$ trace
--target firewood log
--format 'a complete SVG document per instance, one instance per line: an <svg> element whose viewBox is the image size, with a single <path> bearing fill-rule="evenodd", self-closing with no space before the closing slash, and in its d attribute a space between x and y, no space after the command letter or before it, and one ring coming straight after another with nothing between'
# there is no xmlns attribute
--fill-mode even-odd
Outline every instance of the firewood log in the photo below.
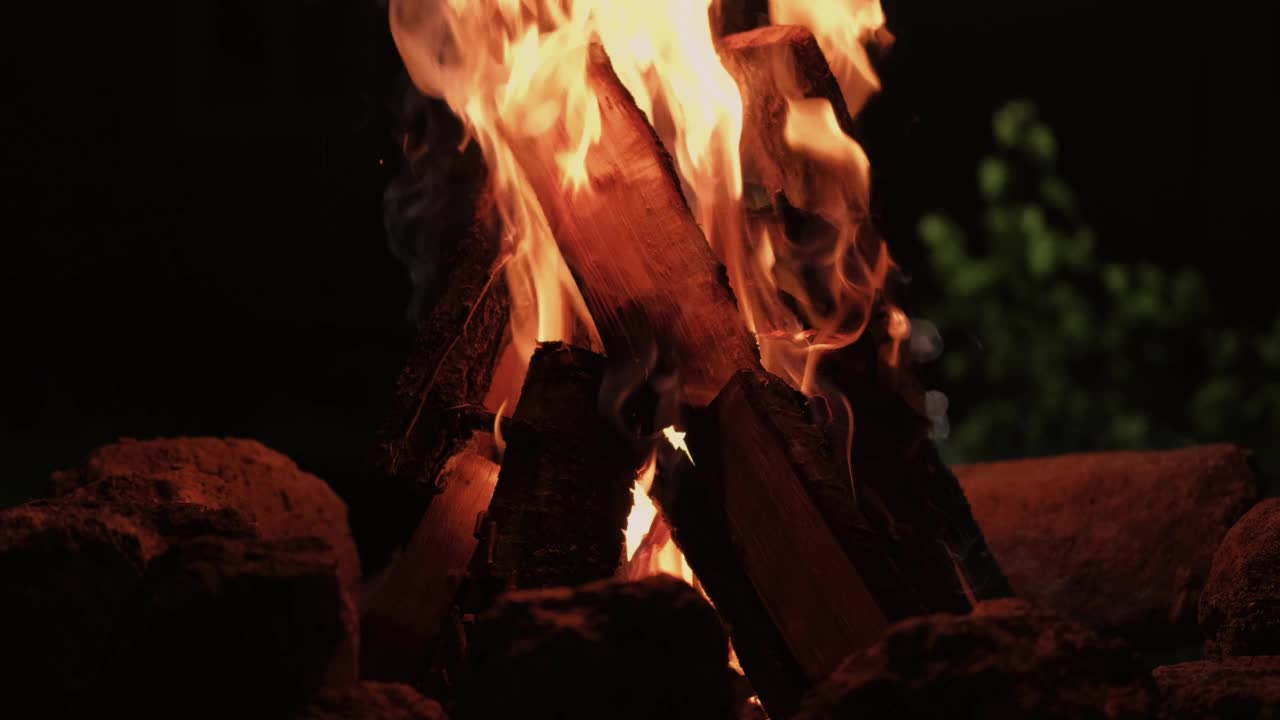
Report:
<svg viewBox="0 0 1280 720"><path fill-rule="evenodd" d="M957 481L942 462L928 435L929 422L924 413L924 393L903 356L890 360L892 340L887 334L887 304L882 296L868 311L867 331L853 344L828 355L821 365L835 422L830 427L837 442L850 430L843 400L848 400L854 423L846 471L850 475L864 514L885 541L889 559L916 593L919 603L894 602L885 607L893 620L903 613L968 610L970 600L1009 596L1012 592L972 515ZM818 98L830 100L839 128L852 135L854 125L836 81L811 33L800 27L772 26L723 38L720 50L722 59L746 96L743 137L744 179L773 201L773 207L756 211L757 221L769 223L772 231L787 233L792 241L803 242L805 209L813 186L827 178L812 161L788 148L782 134L789 99ZM878 243L880 239L868 233L868 241Z"/></svg>
<svg viewBox="0 0 1280 720"><path fill-rule="evenodd" d="M510 299L500 264L500 230L494 199L481 178L459 187L459 205L472 208L451 258L446 283L436 303L419 320L415 343L396 384L391 410L381 432L375 454L376 479L365 507L379 516L364 523L378 525L375 554L384 555L410 538L436 492L436 481L444 467L467 443L474 429L468 410L482 406L509 336Z"/></svg>
<svg viewBox="0 0 1280 720"><path fill-rule="evenodd" d="M499 469L492 457L492 436L476 432L444 466L436 481L437 493L403 552L364 591L361 627L363 642L361 677L381 680L408 682L420 681L427 668L430 649L443 628L477 544L476 528L492 497Z"/></svg>
<svg viewBox="0 0 1280 720"><path fill-rule="evenodd" d="M809 417L804 398L775 377L746 370L735 376L710 407L693 413L689 428L691 462L666 463L655 484L655 496L690 564L730 629L741 664L771 715L785 717L796 708L806 688L826 677L849 654L876 641L888 623L881 605L890 598L875 596L864 577L863 567L852 564L842 539L852 546L870 535L857 533L858 515L848 502L843 516L825 515L812 498L830 493L829 486L839 483L826 441ZM843 537L837 537L827 516L842 524Z"/></svg>
<svg viewBox="0 0 1280 720"><path fill-rule="evenodd" d="M615 362L647 353L651 334L681 374L684 399L698 406L709 403L737 370L760 367L754 338L743 327L724 269L705 240L683 197L671 158L601 51L588 69L588 82L600 101L601 139L586 156L591 188L578 192L565 187L555 157L567 141L561 131L519 143L514 149L542 205L560 249L579 286L608 356Z"/></svg>
<svg viewBox="0 0 1280 720"><path fill-rule="evenodd" d="M614 576L623 558L625 525L632 503L631 488L643 459L600 413L599 392L604 373L604 358L592 352L560 343L544 343L535 351L511 422L503 425L507 446L486 521L486 572L499 580L501 589L522 589L579 584Z"/></svg>

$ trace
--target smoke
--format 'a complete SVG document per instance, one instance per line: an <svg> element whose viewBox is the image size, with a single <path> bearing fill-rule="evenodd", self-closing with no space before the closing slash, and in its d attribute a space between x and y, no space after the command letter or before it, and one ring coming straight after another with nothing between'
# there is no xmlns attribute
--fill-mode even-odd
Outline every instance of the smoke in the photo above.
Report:
<svg viewBox="0 0 1280 720"><path fill-rule="evenodd" d="M388 249L407 270L413 289L406 316L413 322L425 308L430 308L443 287L449 258L456 247L449 243L465 237L466 226L471 222L473 209L457 199L468 195L459 189L483 181L483 165L477 148L466 144L464 128L443 101L424 96L405 79L401 79L404 87L401 101L399 131L402 169L384 190L383 217Z"/></svg>
<svg viewBox="0 0 1280 720"><path fill-rule="evenodd" d="M911 318L911 334L906 342L906 350L912 364L919 365L931 362L942 354L944 346L942 337L936 325L927 319L919 318ZM930 437L935 440L944 440L949 436L950 426L948 415L949 401L943 392L936 390L930 390L925 393L925 412L931 424Z"/></svg>

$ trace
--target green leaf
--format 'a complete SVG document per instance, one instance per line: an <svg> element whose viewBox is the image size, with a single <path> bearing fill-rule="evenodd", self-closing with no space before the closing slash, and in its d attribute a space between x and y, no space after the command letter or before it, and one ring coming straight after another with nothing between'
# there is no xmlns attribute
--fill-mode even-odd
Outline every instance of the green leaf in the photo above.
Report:
<svg viewBox="0 0 1280 720"><path fill-rule="evenodd" d="M1073 213L1075 209L1075 199L1074 194L1068 185L1058 177L1045 177L1040 184L1040 195L1049 207L1064 213Z"/></svg>
<svg viewBox="0 0 1280 720"><path fill-rule="evenodd" d="M981 160L978 167L978 184L983 197L989 200L999 199L1009 184L1009 168L1002 159L989 155Z"/></svg>
<svg viewBox="0 0 1280 720"><path fill-rule="evenodd" d="M1042 232L1028 236L1027 253L1028 268L1033 276L1044 278L1051 274L1054 269L1056 258L1056 250L1054 238L1048 234Z"/></svg>
<svg viewBox="0 0 1280 720"><path fill-rule="evenodd" d="M1036 122L1027 129L1025 143L1028 151L1034 159L1046 166L1052 165L1056 157L1057 149L1057 142L1051 130L1044 123Z"/></svg>
<svg viewBox="0 0 1280 720"><path fill-rule="evenodd" d="M1117 263L1109 263L1103 267L1103 281L1106 288L1114 295L1122 296L1128 291L1129 285L1129 273L1126 267Z"/></svg>
<svg viewBox="0 0 1280 720"><path fill-rule="evenodd" d="M993 118L993 134L998 144L1007 148L1014 148L1019 144L1024 134L1026 126L1032 121L1036 114L1035 106L1030 102L1025 100L1016 100L1007 103L996 112Z"/></svg>

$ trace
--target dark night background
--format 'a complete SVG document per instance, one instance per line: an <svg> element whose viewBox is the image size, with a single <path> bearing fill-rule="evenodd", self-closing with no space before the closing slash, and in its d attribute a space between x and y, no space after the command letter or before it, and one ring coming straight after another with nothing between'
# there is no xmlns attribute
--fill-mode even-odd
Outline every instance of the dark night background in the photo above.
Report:
<svg viewBox="0 0 1280 720"><path fill-rule="evenodd" d="M412 332L404 316L411 284L387 249L382 224L381 192L398 167L399 65L376 0L190 0L160 9L113 3L27 7L43 16L3 23L6 69L3 261L0 265L0 329L6 368L0 386L0 505L34 495L50 470L76 463L93 447L121 436L224 435L252 437L286 453L342 490L357 481ZM1273 0L1128 2L884 0L897 43L882 69L886 90L866 123L882 230L908 271L923 262L915 224L923 211L942 209L962 219L979 212L973 166L990 148L991 112L1010 97L1033 99L1059 139L1062 169L1110 255L1200 267L1220 308L1239 317L1269 318L1277 309L1271 244L1276 235L1277 89Z"/></svg>

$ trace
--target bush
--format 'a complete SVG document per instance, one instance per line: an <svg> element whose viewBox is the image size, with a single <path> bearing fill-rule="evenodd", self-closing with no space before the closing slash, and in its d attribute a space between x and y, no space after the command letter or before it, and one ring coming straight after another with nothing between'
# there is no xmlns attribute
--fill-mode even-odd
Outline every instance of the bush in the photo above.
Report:
<svg viewBox="0 0 1280 720"><path fill-rule="evenodd" d="M962 462L1098 449L1168 447L1228 439L1256 449L1261 464L1274 475L1280 458L1271 445L1280 430L1280 316L1266 329L1233 326L1232 318L1217 312L1202 275L1193 267L1169 268L1149 262L1121 262L1102 255L1096 235L1081 216L1073 190L1056 173L1057 139L1030 103L1017 100L999 109L992 120L996 151L977 165L977 184L984 206L978 228L971 232L944 214L930 213L918 225L942 299L923 309L948 342L937 368L943 388L951 397L951 432L940 442L949 461Z"/></svg>

